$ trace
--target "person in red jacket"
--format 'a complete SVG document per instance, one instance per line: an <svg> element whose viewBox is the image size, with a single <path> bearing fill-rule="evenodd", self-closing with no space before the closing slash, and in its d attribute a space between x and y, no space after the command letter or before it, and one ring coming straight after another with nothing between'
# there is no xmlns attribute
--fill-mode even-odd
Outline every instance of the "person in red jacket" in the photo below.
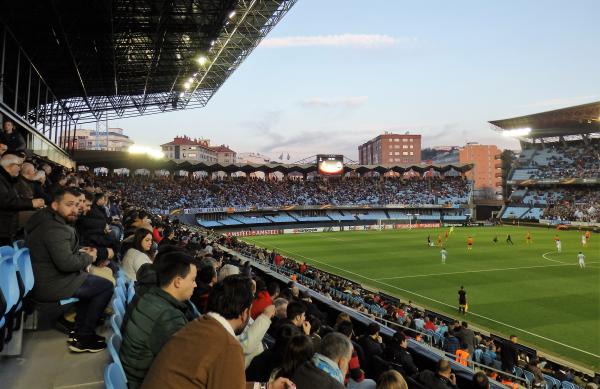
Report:
<svg viewBox="0 0 600 389"><path fill-rule="evenodd" d="M434 323L433 322L430 317L426 317L424 327L424 329L435 331L436 331L436 327Z"/></svg>
<svg viewBox="0 0 600 389"><path fill-rule="evenodd" d="M274 260L275 265L277 266L281 266L283 259L281 255L280 254L276 254Z"/></svg>
<svg viewBox="0 0 600 389"><path fill-rule="evenodd" d="M161 225L154 228L152 233L153 239L157 244L159 244L163 238L163 235L162 235L164 228L165 227Z"/></svg>
<svg viewBox="0 0 600 389"><path fill-rule="evenodd" d="M260 278L256 278L256 296L252 303L251 314L252 319L256 319L264 310L268 306L273 304L271 297L267 289L265 282Z"/></svg>
<svg viewBox="0 0 600 389"><path fill-rule="evenodd" d="M306 262L303 262L300 266L299 270L301 274L304 274L306 272L307 268Z"/></svg>

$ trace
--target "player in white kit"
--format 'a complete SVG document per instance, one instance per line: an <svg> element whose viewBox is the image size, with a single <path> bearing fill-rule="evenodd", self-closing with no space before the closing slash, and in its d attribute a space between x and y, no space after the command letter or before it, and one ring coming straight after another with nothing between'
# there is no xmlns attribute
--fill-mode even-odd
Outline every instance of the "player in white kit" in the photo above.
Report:
<svg viewBox="0 0 600 389"><path fill-rule="evenodd" d="M441 256L442 264L445 264L446 262L447 254L447 250L445 248L441 248L443 249L440 252Z"/></svg>
<svg viewBox="0 0 600 389"><path fill-rule="evenodd" d="M556 244L557 252L560 253L561 251L561 245L562 247L560 239L558 239L556 240Z"/></svg>
<svg viewBox="0 0 600 389"><path fill-rule="evenodd" d="M579 267L581 268L585 268L585 255L581 252L579 252L578 257L577 255L578 259Z"/></svg>

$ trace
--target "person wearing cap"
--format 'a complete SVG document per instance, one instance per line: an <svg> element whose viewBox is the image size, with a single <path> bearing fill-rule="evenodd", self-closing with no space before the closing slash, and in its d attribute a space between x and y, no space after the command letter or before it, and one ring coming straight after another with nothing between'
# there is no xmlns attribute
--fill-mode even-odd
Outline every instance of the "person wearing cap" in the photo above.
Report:
<svg viewBox="0 0 600 389"><path fill-rule="evenodd" d="M44 207L44 200L39 198L28 199L19 197L15 187L24 160L24 156L10 151L3 154L0 160L0 245L11 245L14 239L18 229L18 215L20 211L24 211L38 209Z"/></svg>
<svg viewBox="0 0 600 389"><path fill-rule="evenodd" d="M7 145L7 151L22 152L26 152L26 145L25 141L23 137L16 129L13 122L10 120L5 120L3 124L3 130L0 134L0 143Z"/></svg>

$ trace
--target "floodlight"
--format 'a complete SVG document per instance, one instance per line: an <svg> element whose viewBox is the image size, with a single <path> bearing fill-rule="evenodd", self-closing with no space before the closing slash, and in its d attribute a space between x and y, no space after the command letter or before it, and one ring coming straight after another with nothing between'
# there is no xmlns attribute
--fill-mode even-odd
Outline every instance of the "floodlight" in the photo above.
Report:
<svg viewBox="0 0 600 389"><path fill-rule="evenodd" d="M202 66L208 62L208 58L207 57L202 55L198 57L197 62Z"/></svg>
<svg viewBox="0 0 600 389"><path fill-rule="evenodd" d="M157 159L163 158L164 157L164 153L162 151L143 146L135 145L133 145L129 147L128 152L132 154L146 154L151 157Z"/></svg>
<svg viewBox="0 0 600 389"><path fill-rule="evenodd" d="M185 84L184 82L184 86L186 90L190 88L191 84L190 82L186 82Z"/></svg>
<svg viewBox="0 0 600 389"><path fill-rule="evenodd" d="M228 16L230 20L231 19L234 18L236 14L236 11L234 10L230 12Z"/></svg>
<svg viewBox="0 0 600 389"><path fill-rule="evenodd" d="M528 128L520 128L502 131L502 135L506 137L519 137L529 135L531 132L531 128L527 127Z"/></svg>

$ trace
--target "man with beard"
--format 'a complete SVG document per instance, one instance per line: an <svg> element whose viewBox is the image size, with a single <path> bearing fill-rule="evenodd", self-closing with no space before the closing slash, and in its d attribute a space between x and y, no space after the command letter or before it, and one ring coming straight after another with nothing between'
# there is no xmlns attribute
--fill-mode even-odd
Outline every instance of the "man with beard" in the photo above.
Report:
<svg viewBox="0 0 600 389"><path fill-rule="evenodd" d="M193 321L176 333L162 349L154 361L142 385L142 389L221 389L266 388L266 384L245 382L243 350L236 336L241 334L248 323L253 296L250 279L241 275L231 275L215 285L209 295L207 307L209 313ZM283 377L268 385L270 389L283 389L293 387L291 382Z"/></svg>
<svg viewBox="0 0 600 389"><path fill-rule="evenodd" d="M97 352L103 350L106 346L104 338L95 334L95 330L99 320L113 293L113 286L111 281L87 273L97 254L96 249L80 246L75 229L71 226L77 221L80 191L72 187L56 191L50 207L40 211L31 217L25 227L26 245L30 251L34 276L36 281L32 293L35 300L41 302L56 302L73 297L79 299L75 324L75 332L69 344L69 350L76 352Z"/></svg>
<svg viewBox="0 0 600 389"><path fill-rule="evenodd" d="M127 379L129 389L139 388L156 355L172 336L195 317L190 305L186 303L190 298L196 285L196 265L192 256L182 252L172 252L165 255L153 265L158 281L158 285L152 288L142 296L132 310L127 322L123 328L123 341L120 351L120 357Z"/></svg>

